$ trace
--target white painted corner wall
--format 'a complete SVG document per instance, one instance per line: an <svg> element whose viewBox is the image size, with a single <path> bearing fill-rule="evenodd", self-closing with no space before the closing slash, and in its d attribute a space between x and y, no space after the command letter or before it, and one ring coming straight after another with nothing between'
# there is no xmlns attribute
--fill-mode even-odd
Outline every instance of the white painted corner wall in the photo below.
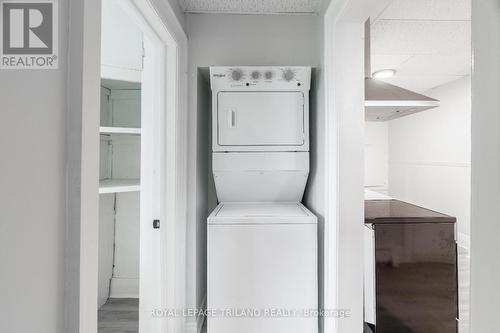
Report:
<svg viewBox="0 0 500 333"><path fill-rule="evenodd" d="M0 179L0 260L2 264L0 276L0 332L65 333L66 251L66 197L74 194L65 187L68 181L67 168L68 163L67 141L72 139L67 136L68 107L67 98L69 91L67 87L67 77L75 59L68 57L68 49L72 43L68 38L70 1L59 1L58 6L59 69L50 70L30 70L0 69L0 122L3 126L0 132L0 149L2 156Z"/></svg>
<svg viewBox="0 0 500 333"><path fill-rule="evenodd" d="M499 91L500 83L500 2L496 0L472 0L472 11L473 69L472 78L472 165L471 174L472 181L471 240L471 333L495 332L499 329L497 321L491 319L498 317L497 301L500 297L500 289L498 283L500 279L500 267L498 257L500 250L500 244L498 237L500 230L498 211L500 200L500 97Z"/></svg>
<svg viewBox="0 0 500 333"><path fill-rule="evenodd" d="M346 318L323 317L322 324L324 333L355 332L363 332L363 245L364 197L363 193L364 179L364 25L368 17L377 15L387 5L388 1L345 0L331 2L325 13L324 57L325 105L325 207L323 274L324 279L323 290L323 309L347 309L350 315Z"/></svg>
<svg viewBox="0 0 500 333"><path fill-rule="evenodd" d="M389 180L389 122L365 122L365 147L364 151L365 161L365 167L364 171L365 187L380 193L387 194L388 192Z"/></svg>

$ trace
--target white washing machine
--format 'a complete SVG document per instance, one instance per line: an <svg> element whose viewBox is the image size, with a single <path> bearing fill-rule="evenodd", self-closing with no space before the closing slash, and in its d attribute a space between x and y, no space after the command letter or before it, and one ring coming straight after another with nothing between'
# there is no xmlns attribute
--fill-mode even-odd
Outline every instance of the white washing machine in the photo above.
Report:
<svg viewBox="0 0 500 333"><path fill-rule="evenodd" d="M316 312L318 306L317 265L317 219L301 202L309 172L309 107L310 67L211 67L210 71L212 94L212 124L213 172L219 204L208 218L207 307L216 314L207 318L208 333L318 333L318 322Z"/></svg>
<svg viewBox="0 0 500 333"><path fill-rule="evenodd" d="M318 323L314 311L317 307L317 234L316 217L300 203L221 203L212 213L208 219L208 308L220 310L218 315L208 319L208 332L230 333L299 333L316 332ZM247 315L236 312L241 309L249 310ZM223 315L232 310L236 311L227 315Z"/></svg>

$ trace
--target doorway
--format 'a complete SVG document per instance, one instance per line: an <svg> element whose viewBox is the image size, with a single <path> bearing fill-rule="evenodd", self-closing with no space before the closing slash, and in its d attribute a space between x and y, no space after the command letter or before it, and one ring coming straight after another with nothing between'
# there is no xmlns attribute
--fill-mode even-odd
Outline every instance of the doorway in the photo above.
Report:
<svg viewBox="0 0 500 333"><path fill-rule="evenodd" d="M126 332L139 332L139 328L146 326L149 319L141 309L151 309L160 302L147 294L161 294L158 284L143 284L141 280L150 280L150 275L159 274L154 268L160 265L159 261L148 265L144 254L150 252L149 244L159 246L162 240L153 234L161 227L161 200L164 196L160 180L165 177L161 162L165 158L161 137L165 129L161 122L163 118L161 109L154 107L163 103L161 92L155 89L157 85L163 85L154 72L165 65L155 57L162 54L158 39L132 4L111 0L104 0L102 4L101 41L101 66L99 195L98 306L98 333L104 333L119 330Z"/></svg>
<svg viewBox="0 0 500 333"><path fill-rule="evenodd" d="M98 305L119 305L131 311L123 322L128 320L132 331L145 332L176 331L183 326L181 319L150 315L155 309L184 308L185 261L184 256L185 238L186 148L186 81L187 39L171 8L159 5L153 0L101 0L101 6L87 6L84 16L85 27L98 27L83 29L84 39L88 43L83 45L84 68L81 73L74 74L71 80L72 89L81 96L81 127L71 124L70 128L81 133L81 145L74 143L80 163L75 179L82 179L74 187L81 194L69 209L71 214L79 214L78 224L70 229L68 248L74 255L74 262L69 263L70 270L75 265L76 298L67 297L71 305L67 314L69 331L82 332L98 332ZM102 34L109 33L110 27L106 25L106 11L119 21L112 23L119 31L127 33L105 45L97 61L99 47L91 43L100 40L101 30L94 22L96 17L101 17L103 13ZM106 260L99 260L99 243L105 243L107 250ZM78 31L80 22L75 22L75 35ZM109 40L104 34L101 42L105 43ZM100 265L106 269L99 272ZM71 99L78 106L79 101Z"/></svg>
<svg viewBox="0 0 500 333"><path fill-rule="evenodd" d="M393 0L367 24L366 75L366 95L369 102L366 107L365 140L365 214L372 216L373 208L390 203L404 207L408 203L420 207L422 215L436 212L450 216L451 226L447 236L428 230L425 238L411 237L408 231L404 238L394 238L386 244L379 238L374 255L370 236L365 244L366 261L377 260L377 274L385 274L384 265L399 265L403 268L398 271L398 282L407 295L415 294L412 298L419 307L412 310L413 320L421 313L425 317L437 316L441 320L427 323L441 332L450 331L464 333L469 332L469 299L471 187L471 73L472 66L471 39L471 0L433 2ZM375 279L374 268L367 270L374 288L369 288L372 300L367 301L365 315L371 312L368 322L375 324L375 313L382 319L376 328L384 330L382 322L409 321L403 305L396 310L388 305L383 284L390 280L391 275L384 276L385 281ZM421 274L429 278L434 272L429 263L444 270L432 278L439 292L452 285L448 294L439 294L427 286L428 295L422 289L405 283ZM399 98L391 105L377 87L382 87ZM430 246L439 236L441 247L450 250L444 256ZM420 265L422 269L405 278L400 272ZM432 316L426 314L425 303L442 304L432 311ZM374 310L377 306L391 313L392 318ZM400 211L391 216L394 222L406 212ZM411 324L414 331L432 329ZM443 226L435 219L432 226L437 230ZM395 286L388 289L388 293L396 294ZM390 300L400 302L400 297ZM415 226L404 226L406 230ZM370 222L369 227L377 229ZM423 257L423 247L427 251Z"/></svg>
<svg viewBox="0 0 500 333"><path fill-rule="evenodd" d="M363 24L370 17L377 18L391 1L382 1L375 4L368 1L347 0L339 2L332 2L325 14L325 98L326 120L326 150L329 154L325 162L327 188L325 201L327 202L325 222L325 254L323 260L325 275L323 308L348 308L351 312L349 318L323 318L324 332L334 332L338 330L357 332L363 332L363 306L361 301L363 297L363 262L362 258L363 240L363 189L364 157L364 93Z"/></svg>

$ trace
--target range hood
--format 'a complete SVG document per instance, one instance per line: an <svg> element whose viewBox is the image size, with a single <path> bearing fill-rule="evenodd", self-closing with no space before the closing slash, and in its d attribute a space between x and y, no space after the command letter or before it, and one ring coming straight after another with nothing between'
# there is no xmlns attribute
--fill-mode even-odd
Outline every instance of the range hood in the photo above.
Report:
<svg viewBox="0 0 500 333"><path fill-rule="evenodd" d="M386 121L437 107L441 104L437 100L394 85L370 78L365 78L365 117L366 121Z"/></svg>
<svg viewBox="0 0 500 333"><path fill-rule="evenodd" d="M365 23L365 121L387 121L440 106L440 101L429 97L397 86L378 80L371 78L370 51L370 19Z"/></svg>

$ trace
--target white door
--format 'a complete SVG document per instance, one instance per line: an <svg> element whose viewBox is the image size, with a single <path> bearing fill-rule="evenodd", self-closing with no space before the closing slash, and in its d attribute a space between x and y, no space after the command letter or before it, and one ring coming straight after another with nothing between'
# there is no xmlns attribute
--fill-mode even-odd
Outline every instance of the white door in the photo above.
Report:
<svg viewBox="0 0 500 333"><path fill-rule="evenodd" d="M219 146L300 146L304 144L304 94L300 92L219 92L218 97L218 109L217 116L218 132L217 137Z"/></svg>

